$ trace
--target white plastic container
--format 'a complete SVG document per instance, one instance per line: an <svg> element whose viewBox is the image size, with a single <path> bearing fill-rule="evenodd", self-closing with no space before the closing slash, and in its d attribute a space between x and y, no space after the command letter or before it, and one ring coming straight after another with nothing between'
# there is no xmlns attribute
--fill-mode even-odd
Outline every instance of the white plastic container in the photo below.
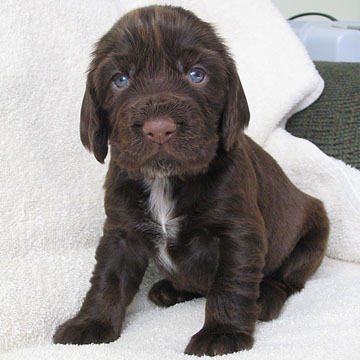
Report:
<svg viewBox="0 0 360 360"><path fill-rule="evenodd" d="M360 21L310 21L288 20L289 23L306 48L312 60L323 61L346 62L360 62Z"/></svg>

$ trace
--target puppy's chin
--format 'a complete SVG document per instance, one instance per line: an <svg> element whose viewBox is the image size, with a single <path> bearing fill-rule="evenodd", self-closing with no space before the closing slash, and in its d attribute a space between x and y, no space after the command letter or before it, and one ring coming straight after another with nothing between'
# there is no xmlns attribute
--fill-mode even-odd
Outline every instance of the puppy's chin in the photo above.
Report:
<svg viewBox="0 0 360 360"><path fill-rule="evenodd" d="M161 159L159 160L154 160L149 162L139 169L143 177L149 179L160 178L170 176L175 176L180 175L182 171L181 172L182 167L179 162L174 160L170 161L165 159Z"/></svg>
<svg viewBox="0 0 360 360"><path fill-rule="evenodd" d="M197 174L206 172L210 163L206 162L202 164L185 164L180 162L179 160L167 158L162 158L160 159L155 159L148 162L138 169L131 169L127 170L128 175L133 178L143 178L150 179L166 177L171 176L184 177Z"/></svg>
<svg viewBox="0 0 360 360"><path fill-rule="evenodd" d="M161 155L157 154L148 159L140 165L134 166L136 164L124 163L121 161L116 161L121 170L125 171L130 178L137 179L151 179L172 176L182 177L191 176L206 172L212 159L213 158L203 158L200 162L198 157L195 162L188 159L178 159L170 155Z"/></svg>

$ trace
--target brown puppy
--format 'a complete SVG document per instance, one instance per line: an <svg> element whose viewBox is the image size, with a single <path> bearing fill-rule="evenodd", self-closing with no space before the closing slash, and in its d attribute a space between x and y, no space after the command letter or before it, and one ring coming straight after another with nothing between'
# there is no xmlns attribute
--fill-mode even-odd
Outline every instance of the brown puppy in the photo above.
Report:
<svg viewBox="0 0 360 360"><path fill-rule="evenodd" d="M54 337L54 342L80 344L110 342L119 337L126 310L138 289L151 257L164 275L164 279L155 284L149 294L149 299L161 306L168 306L200 296L206 296L206 313L204 327L193 336L185 350L187 354L204 355L219 355L251 348L256 320L270 320L277 317L287 297L303 288L307 279L319 267L325 252L329 228L327 216L321 202L303 193L294 186L271 157L242 132L249 120L247 102L233 61L211 26L183 8L154 6L132 11L119 20L98 43L90 67L81 113L81 140L94 154L97 160L103 163L111 144L111 157L105 185L105 208L107 217L96 255L97 262L88 292L79 313L59 327Z"/></svg>

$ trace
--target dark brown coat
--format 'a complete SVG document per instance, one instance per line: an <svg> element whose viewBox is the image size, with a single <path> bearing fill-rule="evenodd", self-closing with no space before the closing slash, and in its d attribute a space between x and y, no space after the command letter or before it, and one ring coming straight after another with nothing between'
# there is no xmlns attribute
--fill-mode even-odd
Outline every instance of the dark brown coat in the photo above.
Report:
<svg viewBox="0 0 360 360"><path fill-rule="evenodd" d="M328 220L321 202L303 193L292 184L274 160L241 131L249 122L249 111L244 93L233 61L211 26L182 8L154 6L129 12L98 42L90 68L81 114L81 140L100 162L104 161L110 143L111 157L105 187L105 208L107 217L96 255L97 262L91 282L91 287L78 314L59 327L54 337L54 342L80 344L109 342L119 338L126 309L137 291L150 259L154 259L165 278L154 285L149 294L150 300L163 307L200 296L206 296L206 313L204 327L191 338L185 353L199 355L218 355L251 348L256 320L270 320L277 317L287 297L303 288L306 280L319 267L325 252L328 234ZM172 128L163 140L154 141L155 123ZM201 81L195 81L194 76L202 77Z"/></svg>

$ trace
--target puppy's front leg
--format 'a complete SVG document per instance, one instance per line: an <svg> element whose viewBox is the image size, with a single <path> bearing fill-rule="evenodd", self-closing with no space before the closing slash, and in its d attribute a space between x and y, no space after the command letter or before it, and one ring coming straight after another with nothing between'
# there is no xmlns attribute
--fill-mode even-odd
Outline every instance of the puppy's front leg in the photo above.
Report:
<svg viewBox="0 0 360 360"><path fill-rule="evenodd" d="M96 257L97 263L91 281L91 287L86 296L79 312L75 317L67 321L58 328L53 339L55 343L72 344L107 343L119 338L126 307L131 302L138 289L148 264L148 257L139 241L133 239L129 240L122 237L118 234L106 234L101 240L96 252Z"/></svg>
<svg viewBox="0 0 360 360"><path fill-rule="evenodd" d="M207 355L212 356L225 354L251 348L253 344L253 334L259 310L256 301L259 295L259 287L262 277L262 271L264 264L264 244L262 231L244 234L238 239L224 239L220 245L220 264L213 283L207 295L204 326L198 333L194 335L186 348L184 353L198 356Z"/></svg>

